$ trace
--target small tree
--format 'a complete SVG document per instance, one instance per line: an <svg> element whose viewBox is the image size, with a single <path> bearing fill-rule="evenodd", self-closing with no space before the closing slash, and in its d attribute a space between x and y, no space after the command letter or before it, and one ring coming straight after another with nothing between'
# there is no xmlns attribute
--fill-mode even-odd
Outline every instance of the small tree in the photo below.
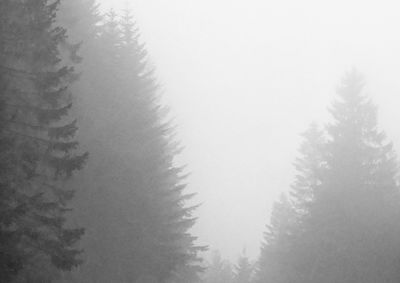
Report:
<svg viewBox="0 0 400 283"><path fill-rule="evenodd" d="M253 276L253 270L254 272L253 264L251 264L247 256L243 253L239 258L236 267L235 266L234 278L233 282L236 283L248 283L252 282Z"/></svg>
<svg viewBox="0 0 400 283"><path fill-rule="evenodd" d="M205 272L203 276L203 282L206 283L231 283L233 282L234 274L230 263L222 259L218 251L213 251L211 261L206 268Z"/></svg>
<svg viewBox="0 0 400 283"><path fill-rule="evenodd" d="M271 215L271 219L264 236L264 242L261 248L261 251L255 278L256 282L286 282L287 276L291 275L288 264L288 258L293 242L293 227L295 227L296 216L295 211L287 196L282 194L279 201L275 202Z"/></svg>

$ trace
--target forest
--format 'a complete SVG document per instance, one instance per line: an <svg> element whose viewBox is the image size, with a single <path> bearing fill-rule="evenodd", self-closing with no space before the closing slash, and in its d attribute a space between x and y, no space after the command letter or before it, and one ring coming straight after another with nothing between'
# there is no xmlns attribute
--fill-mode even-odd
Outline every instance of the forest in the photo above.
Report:
<svg viewBox="0 0 400 283"><path fill-rule="evenodd" d="M378 108L366 91L368 85L362 73L355 68L345 71L338 81L334 98L327 111L330 117L329 123L312 122L303 132L295 161L293 180L289 188L283 188L269 216L264 218L265 231L257 259L250 258L244 249L235 261L225 259L215 248L201 243L192 228L198 220L196 212L201 205L187 180L191 169L176 162L185 146L177 137L177 128L170 115L168 107L161 101L163 93L148 51L133 13L130 9L103 11L95 0L0 0L0 282L9 283L245 283L336 283L340 282L369 283L396 283L400 281L400 191L398 159L393 146L378 122Z"/></svg>

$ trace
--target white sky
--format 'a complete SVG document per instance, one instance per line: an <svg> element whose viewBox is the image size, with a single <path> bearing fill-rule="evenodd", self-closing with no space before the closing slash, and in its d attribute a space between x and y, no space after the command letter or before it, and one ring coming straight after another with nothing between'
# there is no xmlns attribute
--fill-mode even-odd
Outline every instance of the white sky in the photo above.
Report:
<svg viewBox="0 0 400 283"><path fill-rule="evenodd" d="M164 101L169 104L179 130L178 137L186 148L182 158L192 173L188 181L190 190L198 192L197 201L204 203L198 212L199 220L193 232L200 237L200 242L220 250L224 256L233 259L245 248L251 257L256 258L272 203L279 193L287 188L293 177L292 163L299 143L298 134L304 130L312 120L323 121L327 115L326 109L332 97L336 85L344 72L354 66L366 75L368 91L380 108L380 121L390 138L400 146L400 130L398 110L400 106L400 24L399 7L394 3L379 1L266 0L130 0L131 4L154 64L158 71L158 78L164 89ZM121 7L126 0L101 0L106 7Z"/></svg>

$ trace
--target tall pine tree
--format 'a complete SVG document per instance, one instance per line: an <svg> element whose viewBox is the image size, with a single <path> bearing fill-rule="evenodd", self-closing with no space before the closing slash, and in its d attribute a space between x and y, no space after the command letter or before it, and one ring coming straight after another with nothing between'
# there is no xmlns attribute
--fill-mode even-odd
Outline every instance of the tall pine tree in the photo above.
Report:
<svg viewBox="0 0 400 283"><path fill-rule="evenodd" d="M345 281L370 282L395 282L399 280L397 257L400 252L398 239L399 229L399 192L397 182L397 160L391 143L386 142L384 133L377 126L377 109L363 93L364 84L362 76L354 70L345 76L337 91L337 97L330 110L334 121L326 127L327 137L325 158L326 168L323 173L321 187L310 210L310 218L303 244L311 251L308 270L304 270L306 275L303 281L312 282L341 282Z"/></svg>
<svg viewBox="0 0 400 283"><path fill-rule="evenodd" d="M85 87L90 87L89 94L78 110L85 123L84 143L91 153L91 158L85 175L80 177L80 183L86 184L89 188L86 193L78 195L76 204L78 219L88 230L82 243L86 252L85 256L86 262L72 278L77 282L123 282L127 281L140 282L181 282L187 278L195 279L196 273L200 270L198 252L204 248L194 245L195 238L188 231L195 221L191 214L196 207L187 207L186 202L192 198L193 194L185 194L185 187L183 169L176 166L174 160L180 149L173 139L173 131L170 124L166 122L165 112L159 101L159 91L152 70L149 66L146 49L139 41L139 33L128 11L121 19L110 11L99 26L99 32L96 36L89 62L84 56L82 61L83 69L82 78L87 78L89 82ZM69 27L70 32L82 29L78 27ZM79 1L75 1L76 9L79 9Z"/></svg>
<svg viewBox="0 0 400 283"><path fill-rule="evenodd" d="M292 189L292 202L295 213L295 218L289 252L284 256L285 262L278 262L277 269L285 268L285 273L264 273L261 282L269 282L271 278L270 274L278 274L278 278L271 282L312 282L397 282L400 277L398 259L400 252L399 231L399 190L397 182L397 161L391 143L386 142L385 135L377 126L377 109L363 93L364 81L359 73L352 71L346 75L337 91L337 97L330 109L333 118L331 123L327 125L324 134L311 129L306 136L306 143L301 147L302 157L295 163L298 174ZM268 270L268 266L261 260L261 270ZM267 255L267 259L274 261L272 257Z"/></svg>
<svg viewBox="0 0 400 283"><path fill-rule="evenodd" d="M76 122L67 116L71 106L71 97L68 86L75 77L72 68L61 65L58 48L65 35L65 30L55 26L54 22L59 1L34 0L30 1L16 0L5 0L0 3L0 59L1 93L1 140L3 144L1 151L2 158L1 185L4 189L5 198L1 202L2 219L1 224L1 235L6 238L1 251L1 273L10 283L14 280L21 282L43 282L50 279L47 270L69 270L79 264L79 251L73 247L82 234L82 229L66 228L66 214L69 210L67 206L73 195L73 191L66 186L66 182L75 170L80 170L88 154L79 155L75 154L78 144L73 138L77 129Z"/></svg>
<svg viewBox="0 0 400 283"><path fill-rule="evenodd" d="M296 216L293 206L288 197L284 194L282 194L279 201L275 202L271 214L270 223L267 227L267 230L264 234L264 241L262 245L255 276L256 282L272 282L277 283L290 282L289 278L293 275L290 271L289 260L289 255L292 248Z"/></svg>
<svg viewBox="0 0 400 283"><path fill-rule="evenodd" d="M121 24L122 28L121 61L125 63L126 69L123 68L123 81L122 88L126 87L126 92L131 94L131 104L127 110L131 112L130 125L132 135L129 139L131 148L136 151L131 160L132 164L141 164L136 169L138 183L133 184L145 201L146 207L137 214L142 213L143 218L138 218L138 223L141 230L145 227L150 236L141 235L137 253L137 266L142 266L143 271L156 277L159 282L164 282L176 273L177 268L184 268L196 271L202 268L197 264L200 260L196 254L205 248L194 245L195 238L188 231L196 221L191 215L196 206L187 207L186 202L192 198L194 194L185 194L185 188L183 170L174 164L174 157L179 153L180 148L172 138L171 124L165 122L165 110L160 107L158 100L158 89L153 76L153 71L148 67L146 50L139 40L138 31L130 15L126 12ZM142 258L148 258L149 262L145 262Z"/></svg>

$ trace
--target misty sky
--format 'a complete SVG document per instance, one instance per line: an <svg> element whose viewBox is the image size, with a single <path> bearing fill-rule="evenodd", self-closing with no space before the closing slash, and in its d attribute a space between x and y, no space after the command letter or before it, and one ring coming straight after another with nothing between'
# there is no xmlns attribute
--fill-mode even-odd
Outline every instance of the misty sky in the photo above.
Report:
<svg viewBox="0 0 400 283"><path fill-rule="evenodd" d="M368 92L379 106L380 123L400 150L400 127L399 120L400 98L400 26L399 7L384 1L374 1L246 0L130 0L131 4L151 56L151 60L158 72L158 79L162 86L165 101L171 108L179 139L186 148L182 157L192 175L188 179L189 189L199 193L196 201L204 203L198 211L199 220L193 232L200 237L200 242L220 250L224 256L233 259L245 248L251 257L256 258L272 203L280 192L287 189L293 177L292 163L299 144L298 134L306 129L311 121L326 121L328 106L338 82L345 71L355 67L365 75ZM101 0L106 7L121 7L125 0Z"/></svg>

